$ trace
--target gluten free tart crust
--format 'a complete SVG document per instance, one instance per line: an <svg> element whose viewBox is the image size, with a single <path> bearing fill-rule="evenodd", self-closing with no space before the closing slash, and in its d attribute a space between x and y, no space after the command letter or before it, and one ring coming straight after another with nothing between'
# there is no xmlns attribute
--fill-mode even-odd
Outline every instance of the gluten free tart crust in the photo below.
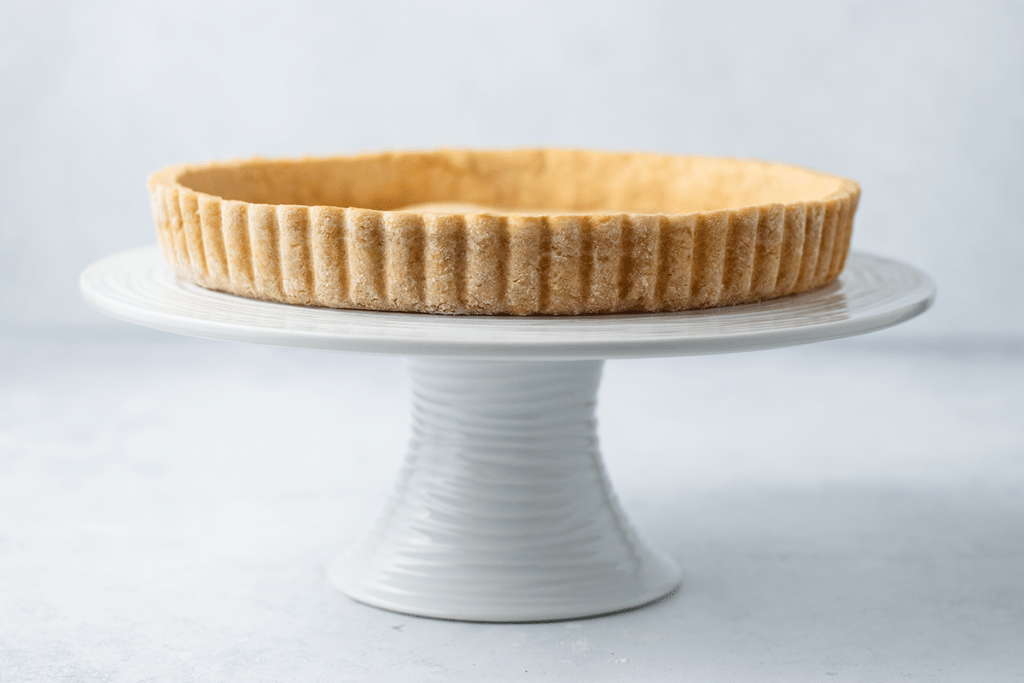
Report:
<svg viewBox="0 0 1024 683"><path fill-rule="evenodd" d="M179 278L204 287L258 299L322 307L458 314L591 314L636 311L673 311L754 302L812 289L832 282L844 268L860 187L853 181L792 166L745 160L569 150L540 149L505 151L440 150L292 160L254 160L168 167L149 179L160 247Z"/></svg>

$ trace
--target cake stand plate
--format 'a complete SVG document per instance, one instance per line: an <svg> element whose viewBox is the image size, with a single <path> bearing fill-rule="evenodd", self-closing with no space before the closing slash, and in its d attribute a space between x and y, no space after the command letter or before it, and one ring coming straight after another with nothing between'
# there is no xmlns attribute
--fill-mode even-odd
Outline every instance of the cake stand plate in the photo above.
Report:
<svg viewBox="0 0 1024 683"><path fill-rule="evenodd" d="M825 288L764 303L677 313L550 317L450 316L309 308L251 300L178 282L155 246L120 253L94 263L81 274L83 298L100 311L125 320L176 333L232 341L408 356L413 391L412 436L400 480L378 523L364 541L340 556L329 569L330 579L352 598L387 609L424 616L480 621L539 621L593 616L635 607L661 598L679 587L679 572L672 562L646 545L632 529L615 500L598 450L595 413L596 397L603 359L715 354L773 348L867 333L897 324L926 311L935 296L934 284L922 272L893 260L853 253L838 281Z"/></svg>

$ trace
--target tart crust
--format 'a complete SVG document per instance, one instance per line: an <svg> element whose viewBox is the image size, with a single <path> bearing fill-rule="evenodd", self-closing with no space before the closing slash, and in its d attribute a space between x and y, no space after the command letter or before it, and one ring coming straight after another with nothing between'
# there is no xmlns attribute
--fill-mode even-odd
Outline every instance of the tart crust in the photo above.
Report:
<svg viewBox="0 0 1024 683"><path fill-rule="evenodd" d="M796 167L748 160L571 150L538 149L505 151L439 150L291 160L255 160L167 167L148 179L160 246L179 278L207 288L258 299L322 307L456 314L593 314L635 311L672 311L755 302L809 290L832 282L843 269L860 189L853 181Z"/></svg>

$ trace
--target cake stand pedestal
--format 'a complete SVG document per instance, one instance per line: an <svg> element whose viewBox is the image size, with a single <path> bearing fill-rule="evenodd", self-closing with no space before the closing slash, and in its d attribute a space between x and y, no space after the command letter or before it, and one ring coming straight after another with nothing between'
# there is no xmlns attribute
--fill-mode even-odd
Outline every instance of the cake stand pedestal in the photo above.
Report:
<svg viewBox="0 0 1024 683"><path fill-rule="evenodd" d="M155 246L115 254L85 269L80 280L83 297L98 310L125 320L172 332L221 340L408 356L413 391L412 436L400 481L381 518L363 542L339 557L329 569L330 580L352 598L386 609L429 617L496 622L556 620L592 616L636 607L661 598L679 587L679 571L670 560L645 545L632 529L615 500L598 450L595 413L596 397L603 359L715 354L773 348L862 334L900 323L925 311L934 299L935 287L926 275L906 265L883 258L852 253L839 280L826 288L760 304L675 313L566 317L445 316L310 308L250 300L178 282Z"/></svg>

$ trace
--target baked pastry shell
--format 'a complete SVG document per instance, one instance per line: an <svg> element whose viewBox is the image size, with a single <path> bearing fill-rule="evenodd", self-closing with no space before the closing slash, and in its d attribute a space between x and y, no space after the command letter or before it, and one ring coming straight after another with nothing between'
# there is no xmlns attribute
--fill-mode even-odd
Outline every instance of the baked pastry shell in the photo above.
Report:
<svg viewBox="0 0 1024 683"><path fill-rule="evenodd" d="M291 160L254 160L168 167L152 175L149 184L160 247L178 277L203 287L252 298L320 307L454 314L596 314L638 311L674 311L755 302L822 287L837 278L845 263L860 189L853 181L792 166L757 161L662 155L540 149L504 151L447 150Z"/></svg>

